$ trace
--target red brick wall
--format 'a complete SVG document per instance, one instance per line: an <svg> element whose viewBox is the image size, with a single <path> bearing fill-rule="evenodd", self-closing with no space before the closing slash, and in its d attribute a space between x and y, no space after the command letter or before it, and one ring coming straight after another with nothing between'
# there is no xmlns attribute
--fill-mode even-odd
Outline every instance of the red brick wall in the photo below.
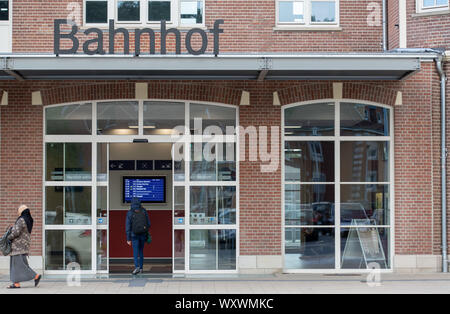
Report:
<svg viewBox="0 0 450 314"><path fill-rule="evenodd" d="M221 52L306 52L331 51L335 52L350 51L357 52L380 51L382 38L381 26L369 26L367 20L369 3L375 2L381 4L381 0L340 0L340 25L343 30L335 31L274 31L275 24L275 0L267 0L216 1L212 0L206 0L206 26L211 29L216 19L224 19L225 23L222 27L225 31L221 36ZM71 2L78 2L82 6L82 0L58 0L44 1L14 0L13 5L13 52L53 52L53 19L66 19L68 14L67 4ZM168 52L173 52L173 36L168 36ZM130 36L130 51L134 52L133 36ZM212 52L212 36L208 34L210 42L208 52ZM122 46L120 34L116 42L117 47ZM184 37L187 32L183 32L182 47L184 52ZM105 37L105 49L109 48ZM80 38L86 37L80 33ZM157 37L156 44L160 43ZM108 37L107 33L103 34Z"/></svg>
<svg viewBox="0 0 450 314"><path fill-rule="evenodd" d="M407 0L407 44L408 48L432 48L443 47L449 50L450 46L450 14L423 16L416 16L416 5L415 0Z"/></svg>
<svg viewBox="0 0 450 314"><path fill-rule="evenodd" d="M439 162L439 122L435 120L439 115L438 85L433 63L422 63L422 71L402 82L344 82L344 97L394 105L397 90L403 90L403 105L395 107L395 237L396 254L439 254L440 227ZM15 82L0 82L0 88L9 91L9 105L0 107L1 112L0 129L1 133L0 158L1 169L0 198L1 217L0 230L14 221L15 207L26 202L32 209L37 222L32 247L32 255L42 255L42 169L43 165L42 136L42 106L30 106L32 91L41 90L45 104L59 103L95 99L134 98L134 82L66 81L61 82L39 81ZM278 90L282 104L332 97L332 82L304 82L300 81L266 82L244 81L197 81L161 82L149 81L149 98L187 99L235 104L239 104L241 91L246 90L251 93L251 106L240 106L240 126L281 126L281 108L272 104L272 93ZM241 255L279 255L282 251L281 167L274 173L261 173L262 162L242 161L240 165L240 197ZM244 150L249 150L248 143Z"/></svg>

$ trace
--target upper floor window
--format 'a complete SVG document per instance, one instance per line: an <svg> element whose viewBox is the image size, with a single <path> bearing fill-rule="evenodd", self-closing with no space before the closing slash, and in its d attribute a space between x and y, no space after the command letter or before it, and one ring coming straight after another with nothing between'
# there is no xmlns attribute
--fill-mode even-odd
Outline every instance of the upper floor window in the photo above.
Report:
<svg viewBox="0 0 450 314"><path fill-rule="evenodd" d="M9 1L0 1L0 21L9 21Z"/></svg>
<svg viewBox="0 0 450 314"><path fill-rule="evenodd" d="M339 0L277 0L277 26L337 26L339 23Z"/></svg>
<svg viewBox="0 0 450 314"><path fill-rule="evenodd" d="M444 10L448 10L449 8L449 0L417 0L417 11L420 13L438 11Z"/></svg>
<svg viewBox="0 0 450 314"><path fill-rule="evenodd" d="M84 0L84 24L108 24L109 19L113 19L116 23L131 24L148 24L159 23L163 20L175 27L180 26L203 26L205 21L204 16L204 0Z"/></svg>

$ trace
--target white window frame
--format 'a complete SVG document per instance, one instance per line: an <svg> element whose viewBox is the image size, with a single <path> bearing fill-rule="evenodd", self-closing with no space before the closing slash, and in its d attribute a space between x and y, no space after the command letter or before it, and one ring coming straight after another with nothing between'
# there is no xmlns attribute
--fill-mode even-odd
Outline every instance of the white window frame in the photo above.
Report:
<svg viewBox="0 0 450 314"><path fill-rule="evenodd" d="M83 3L83 25L91 27L101 27L109 24L109 19L111 19L114 15L114 11L111 10L110 1L111 0L84 0ZM87 17L86 10L86 2L89 1L107 2L107 22L105 23L87 23L86 18Z"/></svg>
<svg viewBox="0 0 450 314"><path fill-rule="evenodd" d="M170 2L170 6L171 10L170 15L171 18L170 21L166 21L167 24L174 24L174 17L178 15L177 1L175 0L145 0L146 9L146 13L145 15L146 17L145 22L148 24L155 24L159 25L160 23L160 21L150 21L149 18L149 13L148 6L149 2L154 1L161 1Z"/></svg>
<svg viewBox="0 0 450 314"><path fill-rule="evenodd" d="M417 13L423 13L441 11L447 11L450 9L449 5L449 1L447 0L447 4L445 5L438 5L428 6L424 6L424 0L416 0L416 8Z"/></svg>
<svg viewBox="0 0 450 314"><path fill-rule="evenodd" d="M107 181L97 181L97 160L98 156L97 147L98 143L108 144L107 153L109 161L109 144L116 143L132 143L134 139L146 139L150 143L173 143L180 142L184 143L184 151L185 155L184 166L185 176L183 181L173 181L172 189L179 187L185 187L185 224L177 225L172 222L172 258L175 259L175 230L185 230L185 270L174 270L175 263L172 264L174 274L237 274L239 270L240 244L240 191L239 180L240 176L239 151L239 106L212 102L170 99L112 99L107 102L124 101L139 101L138 134L132 135L97 135L97 104L107 100L86 101L82 103L92 103L91 113L92 125L92 132L88 135L46 135L46 110L43 110L43 125L42 200L44 206L42 214L43 227L42 250L44 273L48 275L60 275L74 273L70 270L45 270L47 257L46 252L46 230L53 230L63 231L70 230L91 230L91 270L80 270L81 275L91 275L108 273L106 271L97 269L97 232L103 230L109 230L109 225L97 225L97 188L102 187L107 187L108 199L107 205L108 209L108 222L110 209L109 196L109 166L107 170ZM235 269L213 270L190 270L190 234L190 230L236 230L236 256ZM196 225L190 223L190 188L195 186L206 187L212 186L217 187L236 187L236 220L234 224ZM58 225L46 224L46 187L55 187L78 186L91 187L91 225L70 225L66 224ZM191 181L190 176L191 143L235 143L236 177L235 181ZM47 151L45 146L49 143L88 143L92 144L91 161L91 181L48 181L46 177L46 159ZM144 135L144 111L143 107L145 101L177 102L184 103L185 109L185 123L186 127L184 135L179 138L168 135ZM236 112L235 121L237 129L236 134L219 136L195 135L190 135L190 108L192 104L198 104L219 107L234 108ZM59 104L46 106L45 108L60 107L80 104L80 102ZM107 241L109 258L109 231ZM173 200L172 212L174 217L174 202ZM172 192L172 201L175 196Z"/></svg>
<svg viewBox="0 0 450 314"><path fill-rule="evenodd" d="M298 269L286 268L286 254L285 250L286 242L285 234L287 230L294 230L300 228L331 228L335 230L335 233L340 235L341 229L350 229L356 227L341 224L340 219L340 211L341 201L340 197L342 185L372 184L389 185L389 204L390 208L389 219L389 225L376 225L377 228L384 228L389 231L389 243L388 247L389 251L389 268L378 270L382 273L392 273L394 269L395 241L395 192L394 185L395 181L394 172L394 111L392 107L378 103L363 100L347 99L322 99L318 100L295 103L283 106L281 110L282 114L281 126L282 126L282 152L281 156L282 164L282 175L281 186L282 196L281 200L282 204L282 249L283 273L370 273L372 269L353 269L341 268L341 247L340 236L335 236L335 267L323 269ZM334 149L335 177L333 182L312 182L290 181L285 179L285 143L290 141L294 142L299 141L305 142L318 141L325 141L334 142ZM335 220L333 225L286 225L286 206L285 185L316 185L333 184L335 189ZM389 142L389 182L341 182L341 178L340 169L341 165L340 148L342 142L353 142L351 141L385 142ZM376 107L388 109L390 114L389 121L389 136L344 136L340 134L340 107L342 103L352 103L376 106ZM335 112L334 115L334 135L326 136L286 136L284 128L285 124L285 113L286 109L308 105L318 104L321 103L333 103Z"/></svg>
<svg viewBox="0 0 450 314"><path fill-rule="evenodd" d="M12 0L7 0L9 1L8 4L8 20L4 21L0 21L0 25L12 25Z"/></svg>
<svg viewBox="0 0 450 314"><path fill-rule="evenodd" d="M161 21L149 21L148 3L153 0L133 0L136 1L140 1L140 21L118 21L118 1L134 1L132 0L106 0L108 3L108 10L107 23L86 23L86 1L106 1L104 0L83 0L83 25L86 27L93 27L106 28L109 24L109 20L114 20L116 24L119 24L123 27L131 27L129 28L140 26L159 26ZM186 24L181 24L181 2L189 0L163 0L171 2L171 21L166 21L168 26L180 28L190 28L194 27L201 28L205 28L205 14L206 8L205 4L206 0L202 0L203 10L202 23Z"/></svg>
<svg viewBox="0 0 450 314"><path fill-rule="evenodd" d="M297 27L302 28L313 28L317 27L324 28L335 28L339 27L340 23L340 0L290 0L295 2L304 2L304 17L303 22L280 22L279 19L280 16L279 7L280 2L285 2L289 0L276 0L276 26L280 28L286 27L287 28ZM311 22L312 6L312 2L330 2L335 1L335 22Z"/></svg>

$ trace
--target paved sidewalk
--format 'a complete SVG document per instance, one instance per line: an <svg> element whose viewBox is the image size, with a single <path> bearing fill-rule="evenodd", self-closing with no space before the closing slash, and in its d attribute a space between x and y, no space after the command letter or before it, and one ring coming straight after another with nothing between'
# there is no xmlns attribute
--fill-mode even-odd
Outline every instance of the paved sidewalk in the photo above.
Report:
<svg viewBox="0 0 450 314"><path fill-rule="evenodd" d="M432 294L450 293L450 274L416 274L412 275L398 274L382 274L379 286L372 286L367 283L367 275L340 275L286 274L264 275L244 275L216 276L218 275L182 277L147 275L139 276L135 278L127 275L119 276L111 276L107 278L81 278L80 286L69 286L65 277L56 277L48 276L43 278L38 288L34 288L33 282L22 283L22 289L10 290L5 288L9 283L9 276L5 273L0 273L0 294L15 294L19 293L30 294L36 293L43 294L130 294L250 294L318 294L325 293L329 294L342 293L373 294L383 293Z"/></svg>

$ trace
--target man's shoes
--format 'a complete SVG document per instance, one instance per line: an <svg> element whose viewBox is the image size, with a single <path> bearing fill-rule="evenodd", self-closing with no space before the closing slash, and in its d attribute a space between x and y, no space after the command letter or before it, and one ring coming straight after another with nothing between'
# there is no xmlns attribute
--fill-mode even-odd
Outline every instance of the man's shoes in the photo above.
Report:
<svg viewBox="0 0 450 314"><path fill-rule="evenodd" d="M141 271L141 269L137 268L133 270L135 271L132 272L132 275L136 275L140 273Z"/></svg>

